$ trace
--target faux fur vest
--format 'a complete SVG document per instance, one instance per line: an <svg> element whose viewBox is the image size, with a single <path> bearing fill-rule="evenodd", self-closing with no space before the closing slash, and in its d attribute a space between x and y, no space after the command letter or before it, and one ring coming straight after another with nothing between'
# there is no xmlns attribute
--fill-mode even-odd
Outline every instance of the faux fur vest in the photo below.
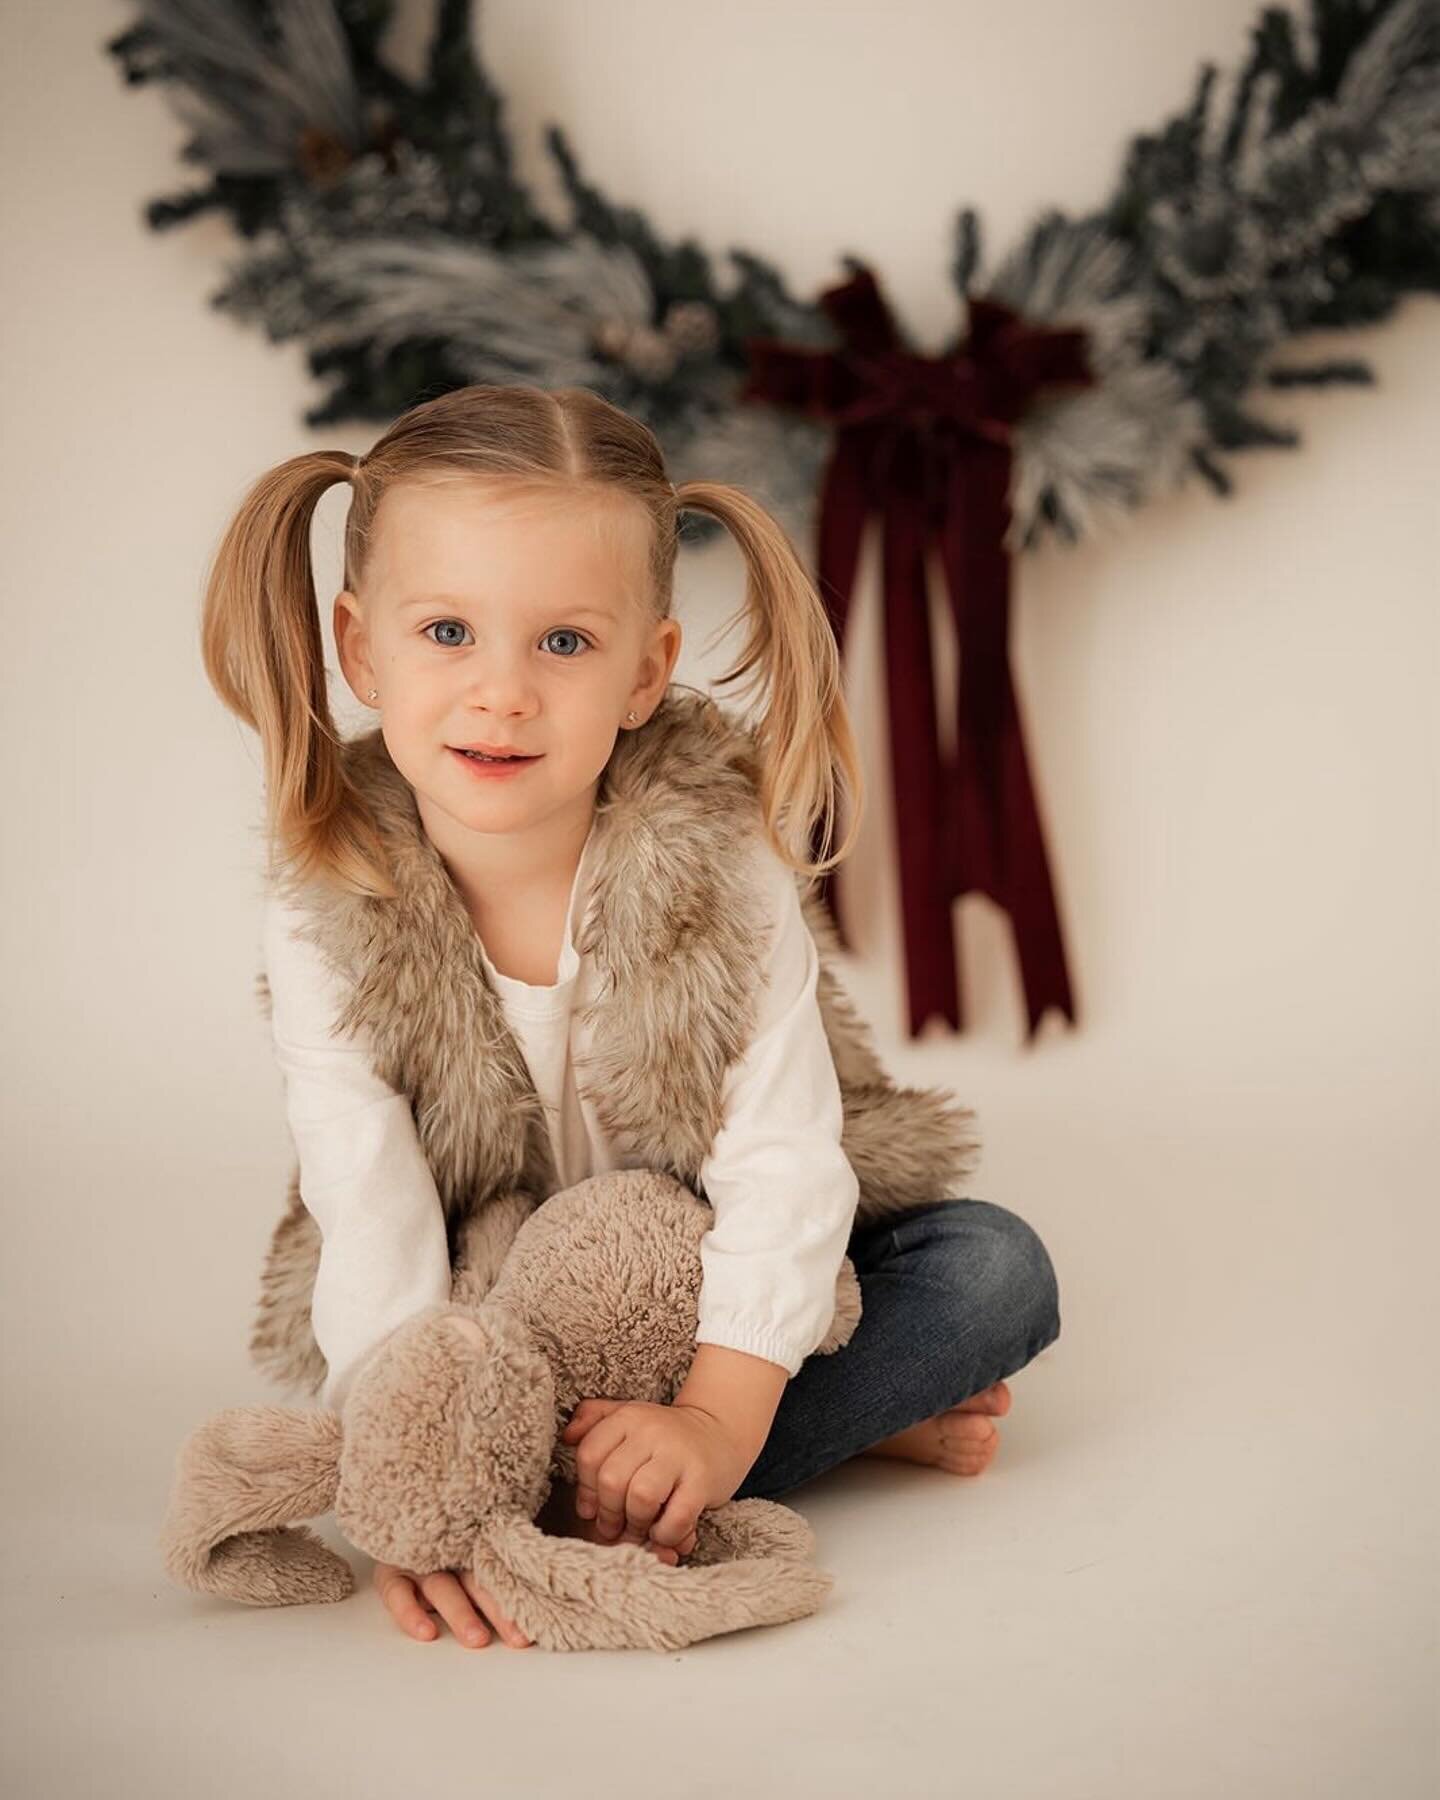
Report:
<svg viewBox="0 0 1440 1800"><path fill-rule="evenodd" d="M750 1041L767 927L744 875L752 834L762 831L754 735L707 696L673 686L645 726L619 735L597 791L589 912L576 949L596 958L602 985L587 1017L594 1047L575 1074L610 1136L705 1199L698 1170L721 1123L724 1075ZM315 884L291 894L307 915L301 932L341 980L348 997L337 1028L368 1033L376 1073L410 1100L417 1132L444 1206L453 1268L473 1263L482 1220L492 1240L478 1290L487 1288L519 1223L558 1185L544 1110L488 975L470 915L435 846L423 832L411 788L392 763L378 726L348 741L341 750L348 778L365 798L383 836L399 898L382 901ZM868 1222L947 1196L970 1170L979 1145L969 1128L975 1116L944 1089L900 1088L886 1074L835 972L839 947L827 911L797 874L804 916L819 955L818 1001L843 1097L843 1148L858 1179L857 1221ZM310 1303L321 1246L320 1230L300 1199L298 1164L267 1252L250 1352L256 1365L284 1386L319 1392L327 1371L310 1326ZM255 983L262 1013L270 1015L269 987L263 970Z"/></svg>

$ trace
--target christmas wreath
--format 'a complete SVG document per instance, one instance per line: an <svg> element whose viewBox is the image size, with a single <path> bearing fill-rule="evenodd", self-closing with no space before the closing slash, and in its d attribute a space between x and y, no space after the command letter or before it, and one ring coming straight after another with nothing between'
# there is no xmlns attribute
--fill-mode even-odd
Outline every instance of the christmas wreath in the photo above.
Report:
<svg viewBox="0 0 1440 1800"><path fill-rule="evenodd" d="M1224 109L1212 105L1217 68L1204 64L1185 110L1131 143L1110 199L1081 219L1048 210L983 280L977 213L960 211L950 273L965 310L963 331L935 357L910 348L870 269L847 255L848 278L809 302L791 295L771 262L731 248L737 282L724 292L697 241L664 242L638 209L615 205L586 180L561 129L546 133L574 213L564 229L544 218L512 171L501 100L471 44L472 0L440 0L424 80L409 82L384 57L393 0L144 0L137 23L105 45L131 83L162 82L192 134L181 157L208 170L207 183L148 205L155 229L221 208L248 244L211 303L282 341L299 337L328 396L304 421L389 420L416 401L475 381L587 386L646 421L662 442L672 476L737 481L758 494L814 554L813 571L842 649L863 526L880 514L891 736L911 1035L934 1014L963 1029L951 903L967 892L986 893L1013 921L1032 1040L1047 1009L1077 1017L1008 661L1009 559L1052 533L1068 544L1198 473L1222 496L1232 491L1223 455L1259 445L1294 447L1299 434L1249 410L1253 389L1372 380L1362 361L1282 362L1279 354L1306 331L1363 325L1387 317L1403 294L1440 284L1440 0L1312 0L1307 21L1265 8ZM961 647L955 765L942 767L933 695L924 552L938 544ZM687 514L684 537L701 542L718 526ZM831 877L820 885L844 943Z"/></svg>

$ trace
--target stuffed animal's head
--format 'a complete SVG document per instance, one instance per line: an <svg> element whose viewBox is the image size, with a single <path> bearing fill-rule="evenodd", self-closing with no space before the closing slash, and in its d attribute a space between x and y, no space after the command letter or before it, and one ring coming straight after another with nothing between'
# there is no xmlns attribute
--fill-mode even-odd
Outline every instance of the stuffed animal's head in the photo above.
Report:
<svg viewBox="0 0 1440 1800"><path fill-rule="evenodd" d="M498 1516L519 1510L532 1519L547 1497L555 1415L554 1387L549 1367L520 1323L502 1306L487 1305L466 1312L432 1307L413 1316L386 1339L383 1356L371 1357L359 1372L345 1401L335 1512L340 1531L351 1544L377 1560L408 1568L432 1570L467 1566L477 1543Z"/></svg>

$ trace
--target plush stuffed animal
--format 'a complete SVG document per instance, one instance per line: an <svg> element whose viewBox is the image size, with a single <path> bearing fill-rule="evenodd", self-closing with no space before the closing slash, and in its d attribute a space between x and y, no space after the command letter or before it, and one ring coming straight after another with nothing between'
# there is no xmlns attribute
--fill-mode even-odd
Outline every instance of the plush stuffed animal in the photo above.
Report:
<svg viewBox="0 0 1440 1800"><path fill-rule="evenodd" d="M338 1411L259 1405L223 1410L196 1430L180 1450L161 1542L167 1575L181 1586L262 1606L340 1600L354 1592L353 1570L299 1522L333 1510L345 1541L374 1559L421 1572L468 1567L537 1646L557 1650L630 1647L675 1649L716 1634L810 1615L834 1583L813 1563L814 1535L799 1513L758 1497L731 1501L700 1514L695 1547L683 1564L665 1565L643 1546L548 1535L535 1524L556 1479L575 1483L575 1449L559 1436L582 1396L670 1403L693 1361L701 1279L699 1242L714 1217L709 1206L668 1174L639 1168L596 1175L535 1205L518 1194L482 1209L457 1257L450 1305L429 1305L391 1332L362 1362ZM848 1256L838 1274L836 1311L820 1354L847 1343L860 1318L860 1288Z"/></svg>

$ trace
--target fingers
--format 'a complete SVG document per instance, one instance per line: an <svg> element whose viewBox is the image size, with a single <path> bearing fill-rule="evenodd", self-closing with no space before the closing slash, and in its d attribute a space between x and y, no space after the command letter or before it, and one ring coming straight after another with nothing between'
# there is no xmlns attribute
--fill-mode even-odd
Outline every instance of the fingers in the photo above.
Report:
<svg viewBox="0 0 1440 1800"><path fill-rule="evenodd" d="M703 1495L684 1483L682 1465L674 1456L651 1453L643 1428L636 1433L621 1410L625 1403L606 1398L584 1398L577 1406L562 1435L580 1442L575 1455L576 1481L574 1503L577 1518L594 1521L595 1541L643 1544L684 1555L695 1546L697 1517L703 1508ZM630 1418L639 1409L629 1406Z"/></svg>
<svg viewBox="0 0 1440 1800"><path fill-rule="evenodd" d="M669 1494L663 1508L648 1526L648 1535L654 1543L665 1545L679 1545L687 1540L692 1549L697 1535L696 1528L699 1515L703 1508L703 1496L682 1478Z"/></svg>
<svg viewBox="0 0 1440 1800"><path fill-rule="evenodd" d="M667 1465L654 1459L644 1447L623 1442L611 1451L593 1478L597 1538L602 1541L644 1542L650 1522L666 1501L676 1478ZM577 1493L577 1508L582 1507L586 1484L582 1481Z"/></svg>
<svg viewBox="0 0 1440 1800"><path fill-rule="evenodd" d="M677 1546L657 1544L651 1536L643 1546L660 1561L667 1566L675 1566L694 1549L698 1538L698 1532L692 1530Z"/></svg>
<svg viewBox="0 0 1440 1800"><path fill-rule="evenodd" d="M457 1572L465 1591L483 1611L509 1645L514 1648L529 1648L533 1643L513 1619L501 1609L496 1597L486 1588L479 1584L469 1570L462 1570Z"/></svg>
<svg viewBox="0 0 1440 1800"><path fill-rule="evenodd" d="M375 1567L375 1584L388 1610L409 1634L423 1641L435 1638L436 1630L420 1597L442 1616L458 1640L477 1648L489 1645L491 1633L485 1620L491 1621L506 1643L515 1648L531 1647L533 1641L505 1614L490 1591L476 1583L469 1571L440 1571L417 1577L413 1572L379 1562ZM486 1618L478 1616L476 1606L482 1609Z"/></svg>
<svg viewBox="0 0 1440 1800"><path fill-rule="evenodd" d="M578 1441L594 1425L625 1402L610 1398L588 1397L579 1401L561 1433L562 1441L570 1443Z"/></svg>
<svg viewBox="0 0 1440 1800"><path fill-rule="evenodd" d="M414 1580L404 1571L392 1565L377 1562L374 1571L374 1584L387 1610L408 1634L422 1641L433 1639L437 1631L418 1597Z"/></svg>
<svg viewBox="0 0 1440 1800"><path fill-rule="evenodd" d="M670 1541L666 1537L656 1538L651 1525L670 1500L679 1478L679 1472L676 1466L652 1455L632 1476L623 1497L624 1522L623 1540L643 1543L648 1536L663 1545Z"/></svg>
<svg viewBox="0 0 1440 1800"><path fill-rule="evenodd" d="M485 1621L478 1616L467 1593L454 1573L446 1570L423 1575L419 1579L420 1590L450 1627L456 1638L473 1647L482 1647L490 1642L490 1634Z"/></svg>
<svg viewBox="0 0 1440 1800"><path fill-rule="evenodd" d="M576 1452L576 1513L582 1519L595 1518L600 1539L614 1539L625 1526L625 1495L635 1470L649 1459L650 1451L641 1444L626 1440L624 1422L610 1413L591 1426Z"/></svg>

